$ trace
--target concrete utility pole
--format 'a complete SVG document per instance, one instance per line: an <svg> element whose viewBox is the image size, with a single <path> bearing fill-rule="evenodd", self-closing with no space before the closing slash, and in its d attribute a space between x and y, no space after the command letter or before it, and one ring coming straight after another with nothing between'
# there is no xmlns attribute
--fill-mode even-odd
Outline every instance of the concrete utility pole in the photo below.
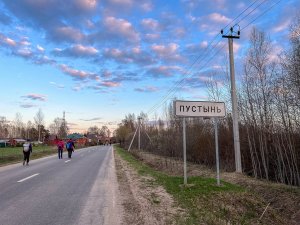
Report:
<svg viewBox="0 0 300 225"><path fill-rule="evenodd" d="M239 129L238 120L237 99L236 93L235 76L234 64L233 49L233 38L238 39L240 38L240 31L239 29L236 33L233 28L232 26L230 29L230 34L228 35L223 35L223 30L221 30L222 37L224 38L228 38L229 50L230 64L230 68L231 88L231 92L232 108L233 126L234 142L235 156L235 160L236 172L241 173L242 173L241 156L240 150Z"/></svg>
<svg viewBox="0 0 300 225"><path fill-rule="evenodd" d="M140 134L141 120L143 118L139 117L138 118L138 149L140 152Z"/></svg>

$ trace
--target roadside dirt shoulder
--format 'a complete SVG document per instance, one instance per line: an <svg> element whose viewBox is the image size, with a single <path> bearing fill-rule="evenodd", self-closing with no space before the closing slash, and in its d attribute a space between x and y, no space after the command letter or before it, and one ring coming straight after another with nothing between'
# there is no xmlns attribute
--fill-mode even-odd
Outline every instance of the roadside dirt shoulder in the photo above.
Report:
<svg viewBox="0 0 300 225"><path fill-rule="evenodd" d="M156 185L152 177L140 175L125 161L117 154L115 154L115 158L117 174L117 177L119 184L121 199L124 210L123 221L122 225L136 225L149 224L153 225L170 224L177 224L174 220L175 216L182 212L182 210L176 206L174 201L171 196L167 193L163 187Z"/></svg>
<svg viewBox="0 0 300 225"><path fill-rule="evenodd" d="M294 225L298 225L300 220L300 187L293 187L281 184L260 180L236 173L221 173L221 179L228 182L242 186L250 193L260 198L268 208L266 214L272 209L276 214L280 215L281 219L287 223L284 224ZM145 152L135 152L134 154L141 160L152 167L171 175L182 176L183 172L183 161L172 158L160 156ZM204 166L197 164L188 163L187 170L188 176L216 177L216 172Z"/></svg>

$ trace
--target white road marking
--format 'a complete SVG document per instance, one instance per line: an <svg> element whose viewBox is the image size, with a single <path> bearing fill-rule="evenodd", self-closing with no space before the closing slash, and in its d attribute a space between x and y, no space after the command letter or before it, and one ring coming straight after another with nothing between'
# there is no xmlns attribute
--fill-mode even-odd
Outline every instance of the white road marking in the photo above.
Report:
<svg viewBox="0 0 300 225"><path fill-rule="evenodd" d="M38 173L33 175L32 175L21 180L17 181L18 182L22 182L26 180L34 177L40 174Z"/></svg>
<svg viewBox="0 0 300 225"><path fill-rule="evenodd" d="M68 160L64 162L67 163L72 160Z"/></svg>

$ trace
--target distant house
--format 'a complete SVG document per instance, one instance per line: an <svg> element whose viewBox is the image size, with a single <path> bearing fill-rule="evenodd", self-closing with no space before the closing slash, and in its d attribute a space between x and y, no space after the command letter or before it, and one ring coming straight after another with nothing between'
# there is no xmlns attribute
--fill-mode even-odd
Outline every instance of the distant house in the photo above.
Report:
<svg viewBox="0 0 300 225"><path fill-rule="evenodd" d="M49 135L47 139L45 140L45 144L50 145L56 145L57 141L57 135Z"/></svg>
<svg viewBox="0 0 300 225"><path fill-rule="evenodd" d="M85 146L88 142L88 138L78 133L75 133L68 135L66 139L66 141L70 139L71 139L75 142L76 146L77 147L81 147Z"/></svg>

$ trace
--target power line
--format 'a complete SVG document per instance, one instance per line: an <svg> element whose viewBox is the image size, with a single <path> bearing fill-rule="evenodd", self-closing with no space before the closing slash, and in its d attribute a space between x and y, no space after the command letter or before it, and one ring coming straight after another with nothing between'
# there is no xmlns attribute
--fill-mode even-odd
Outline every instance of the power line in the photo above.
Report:
<svg viewBox="0 0 300 225"><path fill-rule="evenodd" d="M280 0L278 1L272 5L272 6L268 8L262 13L256 17L250 22L245 26L242 28L241 27L241 31L245 29L251 24L253 23L259 18L265 14L269 11L275 6L281 2L283 0Z"/></svg>
<svg viewBox="0 0 300 225"><path fill-rule="evenodd" d="M181 84L186 81L186 79L190 77L193 74L189 74L188 76L183 78L175 83L175 84L160 101L150 108L147 114L151 114L170 98L169 95L173 96L175 93L172 94L172 92L176 91L180 86L184 86ZM196 63L201 63L204 58L205 57L200 57L205 55L204 54L217 38L219 35L218 33L213 39L206 48L204 52L195 59L191 65L186 71L183 76L186 76ZM228 24L226 25L224 29L234 22L236 20L256 3L260 0L257 0L252 3L237 16ZM264 0L259 4L241 19L237 22L239 23L246 18L254 11L267 1L268 0ZM221 42L221 40L210 49L211 53L217 45ZM214 54L214 56L208 61L207 61L203 67L205 67L216 54ZM279 3L282 0L278 0L280 1L275 4L270 8ZM254 22L258 17L253 21L251 22ZM243 28L243 29L247 27L249 24L247 26ZM218 52L221 50L219 49L220 50L216 52Z"/></svg>
<svg viewBox="0 0 300 225"><path fill-rule="evenodd" d="M175 91L171 96L166 96L164 101L159 101L161 102L155 105L157 106L153 108L155 109L149 110L148 114L150 115L163 104L167 101L165 100L167 100L171 98L175 95ZM225 44L224 44L218 49L219 50L215 52L203 66L204 67L220 52L225 46ZM187 78L189 78L192 74L189 75L189 76L182 79L181 82L181 83L185 82ZM179 87L175 87L176 89Z"/></svg>
<svg viewBox="0 0 300 225"><path fill-rule="evenodd" d="M257 2L261 0L256 0L252 3L245 9L237 16L228 24L223 28L224 30L237 19L251 7ZM267 0L263 0L265 1ZM237 23L239 23L238 21Z"/></svg>
<svg viewBox="0 0 300 225"><path fill-rule="evenodd" d="M246 18L253 12L263 4L267 1L269 0L264 0L259 4L247 14L235 24L238 24L243 20Z"/></svg>

